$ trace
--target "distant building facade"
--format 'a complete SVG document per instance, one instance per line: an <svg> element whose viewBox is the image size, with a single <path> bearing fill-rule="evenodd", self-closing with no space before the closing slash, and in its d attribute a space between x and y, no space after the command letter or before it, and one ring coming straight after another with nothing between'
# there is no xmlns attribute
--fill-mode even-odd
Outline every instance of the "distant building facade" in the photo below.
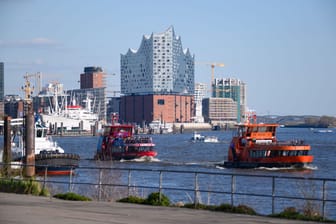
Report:
<svg viewBox="0 0 336 224"><path fill-rule="evenodd" d="M202 101L205 97L207 92L207 84L203 83L196 83L195 86L194 100L195 104L195 116L194 121L197 122L204 122L204 118L202 114Z"/></svg>
<svg viewBox="0 0 336 224"><path fill-rule="evenodd" d="M0 62L0 102L3 102L4 100L4 63L2 62Z"/></svg>
<svg viewBox="0 0 336 224"><path fill-rule="evenodd" d="M24 109L23 99L20 96L16 95L6 95L4 98L4 113L9 116L13 118L21 118L23 117Z"/></svg>
<svg viewBox="0 0 336 224"><path fill-rule="evenodd" d="M4 63L2 62L0 62L0 115L4 115Z"/></svg>
<svg viewBox="0 0 336 224"><path fill-rule="evenodd" d="M129 49L125 55L121 54L121 93L123 96L121 97L120 116L121 120L140 123L145 122L150 122L159 118L161 121L170 122L185 122L190 121L193 111L194 77L194 56L191 55L188 49L183 50L180 37L176 37L172 26L164 32L143 37L142 41L138 50L133 50ZM174 111L184 111L187 110L187 114L183 113L179 113L174 114ZM146 102L140 99L146 99ZM181 105L190 105L186 107ZM138 103L135 99L139 99Z"/></svg>
<svg viewBox="0 0 336 224"><path fill-rule="evenodd" d="M206 122L211 122L212 124L229 123L236 123L237 121L237 102L230 98L217 98L211 97L209 98L203 99L202 104L203 104L202 109L204 111L202 111L204 118Z"/></svg>
<svg viewBox="0 0 336 224"><path fill-rule="evenodd" d="M111 123L112 121L112 114L119 114L120 110L120 97L107 97L106 113L107 119L106 117L107 122Z"/></svg>
<svg viewBox="0 0 336 224"><path fill-rule="evenodd" d="M84 69L84 73L80 74L80 89L101 88L105 87L105 73L104 73L102 68L101 67L97 67L91 66L89 67L85 67Z"/></svg>
<svg viewBox="0 0 336 224"><path fill-rule="evenodd" d="M238 123L241 122L245 115L246 101L246 84L240 80L239 79L231 78L224 78L220 79L214 79L214 81L212 84L212 97L215 98L221 98L232 99L236 104L236 119ZM223 110L227 110L227 108L223 108ZM225 104L224 106L230 106ZM227 118L223 118L224 120Z"/></svg>

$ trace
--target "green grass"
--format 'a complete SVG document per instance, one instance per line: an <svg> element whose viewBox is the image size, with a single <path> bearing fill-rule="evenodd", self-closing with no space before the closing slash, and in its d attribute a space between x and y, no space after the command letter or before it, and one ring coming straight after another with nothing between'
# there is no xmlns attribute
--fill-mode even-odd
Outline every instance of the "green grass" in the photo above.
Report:
<svg viewBox="0 0 336 224"><path fill-rule="evenodd" d="M26 180L16 179L0 179L0 191L2 192L11 193L24 194L28 194L42 196L48 196L49 194L48 190L45 188L41 188L40 182L36 182L33 178L31 178Z"/></svg>

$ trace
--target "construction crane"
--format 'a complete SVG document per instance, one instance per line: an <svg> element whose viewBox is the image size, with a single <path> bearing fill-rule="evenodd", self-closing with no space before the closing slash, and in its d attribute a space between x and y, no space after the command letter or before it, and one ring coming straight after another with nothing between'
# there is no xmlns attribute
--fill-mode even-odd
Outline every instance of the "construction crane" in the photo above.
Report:
<svg viewBox="0 0 336 224"><path fill-rule="evenodd" d="M211 81L210 86L212 90L212 86L214 82L214 71L215 67L223 67L225 66L224 63L212 62L196 62L197 64L201 64L210 65L211 67Z"/></svg>

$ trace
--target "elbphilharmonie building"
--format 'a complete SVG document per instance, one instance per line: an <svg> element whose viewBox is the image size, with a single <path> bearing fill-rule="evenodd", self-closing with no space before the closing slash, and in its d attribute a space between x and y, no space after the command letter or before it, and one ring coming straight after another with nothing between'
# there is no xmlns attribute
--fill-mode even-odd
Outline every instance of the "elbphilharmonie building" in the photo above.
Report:
<svg viewBox="0 0 336 224"><path fill-rule="evenodd" d="M139 49L129 49L126 54L121 54L121 93L120 116L123 121L141 123L156 120L160 120L163 122L186 122L190 121L193 111L194 79L194 56L190 54L189 49L183 49L182 46L181 38L175 35L173 27L169 27L165 32L148 35L143 36Z"/></svg>
<svg viewBox="0 0 336 224"><path fill-rule="evenodd" d="M194 57L190 54L189 49L183 50L181 40L181 38L175 35L173 27L169 27L166 31L162 33L152 34L149 36L144 35L138 50L129 49L125 55L121 55L121 93L125 95L138 94L164 94L168 93L187 94L192 95L194 92Z"/></svg>

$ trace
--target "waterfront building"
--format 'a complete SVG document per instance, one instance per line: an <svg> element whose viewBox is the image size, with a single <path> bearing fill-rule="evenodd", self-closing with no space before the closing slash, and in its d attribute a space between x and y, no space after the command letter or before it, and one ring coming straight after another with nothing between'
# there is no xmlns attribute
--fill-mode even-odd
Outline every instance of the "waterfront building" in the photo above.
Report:
<svg viewBox="0 0 336 224"><path fill-rule="evenodd" d="M202 105L202 111L204 118L206 122L210 122L213 124L219 124L236 123L237 121L237 102L230 98L219 98L212 97L204 99L203 98Z"/></svg>
<svg viewBox="0 0 336 224"><path fill-rule="evenodd" d="M203 83L196 83L195 86L194 100L195 104L195 116L194 121L197 122L204 122L204 118L202 114L202 101L205 97L207 92L207 84Z"/></svg>
<svg viewBox="0 0 336 224"><path fill-rule="evenodd" d="M212 84L212 97L217 98L223 98L232 99L235 103L236 101L236 108L237 113L236 115L236 119L238 123L241 122L244 117L245 113L246 103L246 84L242 81L238 79L232 78L222 78L220 79L214 79L214 81ZM224 108L222 109L226 110L228 109Z"/></svg>
<svg viewBox="0 0 336 224"><path fill-rule="evenodd" d="M193 112L194 76L194 56L191 55L188 49L183 50L182 45L181 38L175 35L173 27L169 27L165 32L143 36L140 46L138 50L129 49L125 55L121 54L121 95L120 117L122 121L142 123L145 122L149 123L155 120L160 120L163 122L190 122Z"/></svg>

